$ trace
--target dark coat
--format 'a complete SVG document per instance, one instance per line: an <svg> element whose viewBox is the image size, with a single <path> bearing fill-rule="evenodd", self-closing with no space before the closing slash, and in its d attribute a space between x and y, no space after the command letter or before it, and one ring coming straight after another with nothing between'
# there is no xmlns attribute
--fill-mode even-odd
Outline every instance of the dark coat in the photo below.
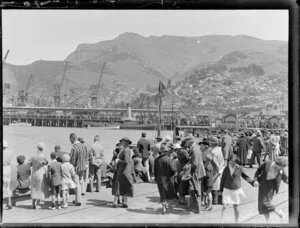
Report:
<svg viewBox="0 0 300 228"><path fill-rule="evenodd" d="M221 178L220 191L223 192L223 189L226 188L230 190L236 190L240 188L241 186L241 177L247 181L247 182L253 186L254 182L249 176L245 174L242 167L238 165L236 165L235 169L232 175L230 173L229 165L227 165L224 170Z"/></svg>
<svg viewBox="0 0 300 228"><path fill-rule="evenodd" d="M207 175L206 174L205 167L203 161L202 152L201 152L199 144L193 144L191 148L190 149L190 162L194 164L196 168L195 170L195 174L198 178L199 179L200 179Z"/></svg>
<svg viewBox="0 0 300 228"><path fill-rule="evenodd" d="M145 138L141 138L138 142L137 144L137 148L138 148L140 153L142 154L142 158L144 159L148 159L149 157L150 146L150 142L146 139Z"/></svg>
<svg viewBox="0 0 300 228"><path fill-rule="evenodd" d="M248 144L247 139L244 137L240 137L242 138L239 138L237 142L238 150L238 156L240 160L241 164L247 164L247 158Z"/></svg>
<svg viewBox="0 0 300 228"><path fill-rule="evenodd" d="M255 136L252 140L253 144L253 148L252 149L254 153L258 153L260 154L264 148L265 150L266 148L262 138L260 137Z"/></svg>
<svg viewBox="0 0 300 228"><path fill-rule="evenodd" d="M50 176L50 182L51 186L56 186L61 185L62 178L61 163L60 163L57 161L52 161L48 166L49 178Z"/></svg>
<svg viewBox="0 0 300 228"><path fill-rule="evenodd" d="M22 164L17 166L17 174L18 188L20 189L24 189L29 187L30 185L30 177L31 173L30 166L28 164L24 164L24 163Z"/></svg>
<svg viewBox="0 0 300 228"><path fill-rule="evenodd" d="M122 196L126 196L133 197L134 193L133 185L132 170L133 162L131 158L131 152L128 146L125 149L120 152L119 159L120 159L117 165L117 171L115 175L114 182L113 180L112 194L117 196L121 195Z"/></svg>
<svg viewBox="0 0 300 228"><path fill-rule="evenodd" d="M175 188L174 183L174 175L176 171L171 158L165 154L163 154L156 158L154 165L154 172L155 178L158 188L161 202L165 201L167 199L174 199L176 196Z"/></svg>

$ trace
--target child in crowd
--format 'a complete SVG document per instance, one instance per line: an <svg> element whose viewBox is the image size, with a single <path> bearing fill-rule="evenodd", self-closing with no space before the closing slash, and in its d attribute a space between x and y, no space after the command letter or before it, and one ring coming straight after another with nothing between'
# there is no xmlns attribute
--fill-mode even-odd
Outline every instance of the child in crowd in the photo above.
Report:
<svg viewBox="0 0 300 228"><path fill-rule="evenodd" d="M76 189L79 185L79 180L77 180L74 167L71 163L70 165L70 155L68 154L64 154L62 157L63 163L61 164L62 178L61 184L62 186L63 204L62 208L67 208L68 206L69 189ZM78 191L76 190L76 194L78 194ZM77 182L77 187L76 185Z"/></svg>
<svg viewBox="0 0 300 228"><path fill-rule="evenodd" d="M17 164L18 162L17 171L17 189L28 189L30 186L30 180L31 170L29 165L24 163L26 158L25 157L24 155L19 155L17 158Z"/></svg>
<svg viewBox="0 0 300 228"><path fill-rule="evenodd" d="M60 203L60 195L62 178L61 163L60 163L56 160L57 158L57 154L54 152L52 152L50 156L51 160L50 164L48 165L48 169L50 182L51 192L50 190L52 197L52 205L51 209L55 209L55 208L59 209L61 208ZM56 207L55 204L55 199L56 201Z"/></svg>

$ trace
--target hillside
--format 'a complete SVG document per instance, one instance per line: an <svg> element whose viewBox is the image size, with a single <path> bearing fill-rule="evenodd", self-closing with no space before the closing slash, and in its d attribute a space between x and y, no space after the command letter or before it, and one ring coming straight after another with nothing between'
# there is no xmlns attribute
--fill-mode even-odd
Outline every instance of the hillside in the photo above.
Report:
<svg viewBox="0 0 300 228"><path fill-rule="evenodd" d="M108 89L108 96L116 91L116 81L122 94L114 96L125 100L137 95L135 88L142 90L157 87L159 80L166 82L170 79L175 83L194 76L194 80L200 80L205 78L198 77L200 72L210 67L216 68L220 67L220 72L225 70L227 73L240 72L241 77L247 77L247 73L251 72L257 66L263 70L261 77L276 73L287 75L288 61L288 43L283 41L268 41L242 35L237 36L211 35L195 37L171 36L167 35L146 37L133 33L124 33L114 39L91 44L81 44L71 53L65 59L69 64L66 75L67 79L64 83L63 88L68 94L70 88L79 88L86 91L85 100L88 99L90 86L97 83L103 62L107 62L104 72L102 87ZM4 64L7 73L2 74L4 81L10 80L17 89L23 89L31 73L35 79L31 87L31 93L37 95L43 90L47 90L50 96L54 83L61 79L65 63L61 61L44 61L40 60L26 66L17 66L9 64ZM11 80L12 76L16 80Z"/></svg>

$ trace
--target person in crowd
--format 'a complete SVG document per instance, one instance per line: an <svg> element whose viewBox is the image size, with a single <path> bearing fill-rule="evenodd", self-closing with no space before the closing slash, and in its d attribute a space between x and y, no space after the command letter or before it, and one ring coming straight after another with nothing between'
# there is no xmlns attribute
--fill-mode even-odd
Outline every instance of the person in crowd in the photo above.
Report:
<svg viewBox="0 0 300 228"><path fill-rule="evenodd" d="M230 154L231 155L233 152L232 141L232 137L228 134L228 130L225 130L221 133L223 134L222 137L222 148L223 156L225 161L225 165L227 165L227 161Z"/></svg>
<svg viewBox="0 0 300 228"><path fill-rule="evenodd" d="M81 206L81 190L79 182L79 178L75 171L75 170L74 166L70 163L70 155L68 154L64 154L62 158L63 159L63 163L61 165L61 172L62 176L61 187L63 198L63 203L62 208L67 208L68 206L69 190L71 189L75 190L75 201L72 203L76 206Z"/></svg>
<svg viewBox="0 0 300 228"><path fill-rule="evenodd" d="M237 150L237 154L239 159L241 163L241 164L239 165L244 166L247 164L247 159L248 145L247 140L245 136L244 132L241 132L240 136L237 141L236 144L238 148Z"/></svg>
<svg viewBox="0 0 300 228"><path fill-rule="evenodd" d="M184 141L184 147L188 149L189 151L189 161L191 168L190 167L193 186L192 190L189 191L190 195L187 209L195 212L196 213L200 213L201 197L201 183L204 176L206 176L205 167L203 163L202 153L200 149L200 145L197 143L193 137L187 137Z"/></svg>
<svg viewBox="0 0 300 228"><path fill-rule="evenodd" d="M247 181L247 182L253 186L257 186L254 181L250 177L245 174L243 168L237 164L240 162L236 154L230 155L228 159L228 163L223 172L221 179L220 190L222 193L222 198L223 206L221 214L221 220L223 224L224 213L228 205L233 205L235 217L235 222L238 222L239 214L238 205L240 204L241 198L241 197L245 197L245 194L241 186L241 177Z"/></svg>
<svg viewBox="0 0 300 228"><path fill-rule="evenodd" d="M147 175L148 180L146 181L150 181L150 173L149 162L150 148L150 144L149 140L146 139L146 133L142 133L141 135L141 139L137 142L137 147L142 155L142 161L143 165L146 169Z"/></svg>
<svg viewBox="0 0 300 228"><path fill-rule="evenodd" d="M31 183L30 178L31 174L31 170L29 165L27 164L25 164L25 159L26 159L24 155L20 155L18 156L17 157L17 164L18 162L17 171L17 180L18 184L17 185L17 189L27 189L30 187Z"/></svg>
<svg viewBox="0 0 300 228"><path fill-rule="evenodd" d="M274 161L275 159L274 153L273 153L274 151L272 147L272 144L269 136L268 135L264 141L265 147L266 147L266 151L264 155L263 161L264 163L268 155L269 160L270 160Z"/></svg>
<svg viewBox="0 0 300 228"><path fill-rule="evenodd" d="M178 147L179 146L181 145L181 137L179 136L175 136L173 139L173 145Z"/></svg>
<svg viewBox="0 0 300 228"><path fill-rule="evenodd" d="M8 151L8 144L6 140L4 138L3 141L3 182L3 198L7 198L7 204L5 209L9 209L8 210L12 209L11 199L12 193L11 188L10 190L11 176L11 165L12 153L9 149Z"/></svg>
<svg viewBox="0 0 300 228"><path fill-rule="evenodd" d="M166 144L171 145L172 143L172 137L168 135L166 136L165 136L161 142Z"/></svg>
<svg viewBox="0 0 300 228"><path fill-rule="evenodd" d="M50 186L51 190L50 190L52 197L52 205L51 209L59 209L61 208L60 199L61 186L62 180L62 176L61 163L60 163L56 160L57 158L57 154L54 152L53 151L50 155L51 161L48 166L48 170L50 179ZM56 205L55 203L56 200Z"/></svg>
<svg viewBox="0 0 300 228"><path fill-rule="evenodd" d="M171 158L167 155L172 149L169 145L165 144L161 144L160 152L160 156L155 160L154 170L154 174L155 178L158 188L160 197L160 201L162 204L162 213L165 214L168 206L167 200L171 200L176 198L176 194L174 184L174 176L176 172L176 170L174 166Z"/></svg>
<svg viewBox="0 0 300 228"><path fill-rule="evenodd" d="M178 162L178 166L176 167L177 175L178 188L179 198L179 202L177 202L181 205L185 205L186 207L187 203L185 197L187 195L189 195L188 188L188 182L186 181L182 181L183 171L183 167L188 163L189 159L189 154L187 149L185 148L181 148L174 151L178 152L177 153ZM186 142L180 143L182 144L180 145L184 147L184 143Z"/></svg>
<svg viewBox="0 0 300 228"><path fill-rule="evenodd" d="M132 167L131 169L132 164L131 153L129 146L132 142L126 137L125 137L120 140L120 151L115 161L117 164L117 168L116 177L113 183L112 192L114 196L114 200L113 207L117 207L118 206L117 202L118 198L118 196L122 196L123 200L122 205L124 208L128 208L127 197L133 197L134 193L133 183L133 179L131 173Z"/></svg>
<svg viewBox="0 0 300 228"><path fill-rule="evenodd" d="M75 204L79 206L81 205L81 189L82 189L84 185L83 177L85 170L86 172L85 159L86 147L79 141L78 140L77 136L75 133L71 133L69 138L72 145L70 156L70 164L72 164L74 168L79 181L77 184L79 183L79 185L76 189L80 189L80 196L78 199L78 194L76 194Z"/></svg>
<svg viewBox="0 0 300 228"><path fill-rule="evenodd" d="M57 159L56 160L61 163L64 162L62 160L62 156L65 154L67 154L67 152L63 152L61 149L61 146L59 145L55 145L54 150L54 151L57 155Z"/></svg>
<svg viewBox="0 0 300 228"><path fill-rule="evenodd" d="M279 156L280 154L280 135L278 131L276 131L274 136L272 137L271 138L271 142L273 146L274 150L274 153L275 157Z"/></svg>
<svg viewBox="0 0 300 228"><path fill-rule="evenodd" d="M256 171L253 179L259 183L258 198L258 209L259 213L264 215L267 222L269 222L270 214L272 211L282 219L280 220L284 220L284 215L282 211L277 209L272 203L272 200L275 192L278 193L281 181L283 181L288 184L288 178L284 169L287 165L287 160L283 158L278 157L273 161L267 161L262 164Z"/></svg>
<svg viewBox="0 0 300 228"><path fill-rule="evenodd" d="M261 136L261 132L257 131L256 135L252 138L253 146L252 151L253 151L252 155L250 159L250 168L253 168L253 165L255 158L256 157L258 165L259 167L261 164L261 156L262 150L264 150L266 149L265 145Z"/></svg>
<svg viewBox="0 0 300 228"><path fill-rule="evenodd" d="M91 147L91 151L92 157L90 164L90 172L89 176L90 186L90 191L92 192L94 191L93 182L94 184L94 179L96 176L96 192L99 192L101 187L102 167L103 169L104 163L104 148L102 144L100 144L100 139L99 135L96 135L94 138L94 142Z"/></svg>
<svg viewBox="0 0 300 228"><path fill-rule="evenodd" d="M90 151L85 144L85 142L83 138L82 137L78 137L78 141L83 145L84 149L84 156L85 166L84 170L82 174L81 189L81 195L85 195L86 193L87 187L89 176L89 166L90 156L91 152Z"/></svg>
<svg viewBox="0 0 300 228"><path fill-rule="evenodd" d="M212 149L211 152L212 153L215 166L214 169L214 176L212 189L213 203L211 203L216 205L219 204L219 194L221 177L221 173L222 173L225 166L225 164L221 146L220 147L220 143L218 139L214 137L211 137L209 140Z"/></svg>
<svg viewBox="0 0 300 228"><path fill-rule="evenodd" d="M286 129L282 134L280 138L281 142L280 144L281 144L282 155L287 155L288 153L288 132Z"/></svg>
<svg viewBox="0 0 300 228"><path fill-rule="evenodd" d="M134 148L133 150L134 154L132 158L133 159L135 175L136 179L136 182L147 182L147 180L148 180L146 167L143 166L142 161L142 155L139 151L138 148Z"/></svg>
<svg viewBox="0 0 300 228"><path fill-rule="evenodd" d="M46 156L44 152L44 151L46 147L44 143L40 142L37 146L37 152L31 156L29 163L29 164L32 168L31 179L31 184L32 186L31 191L32 205L33 209L40 209L40 201L45 199L49 197L50 193L48 188L47 177L47 168L46 166L48 163Z"/></svg>

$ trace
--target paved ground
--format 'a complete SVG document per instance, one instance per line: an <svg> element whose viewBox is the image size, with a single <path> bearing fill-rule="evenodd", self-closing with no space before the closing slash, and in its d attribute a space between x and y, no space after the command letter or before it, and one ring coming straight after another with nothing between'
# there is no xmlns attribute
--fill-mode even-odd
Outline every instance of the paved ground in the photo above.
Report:
<svg viewBox="0 0 300 228"><path fill-rule="evenodd" d="M78 207L74 206L70 203L68 209L53 210L49 210L50 202L46 200L44 208L38 211L31 209L31 200L16 203L18 205L11 210L3 210L3 223L151 223L155 224L162 223L179 224L177 223L199 224L203 223L216 224L220 223L221 206L214 206L213 211L204 211L197 215L192 213L188 213L181 207L174 202L173 208L169 210L167 214L162 215L159 200L159 194L155 183L134 184L135 198L129 198L129 208L112 208L112 203L113 197L111 194L111 189L102 188L100 193L88 193L84 198L83 206ZM258 189L251 186L246 182L242 180L243 189L247 197L245 198L240 206L240 223L247 224L266 224L263 216L258 214L257 207L257 201ZM274 224L280 224L285 227L289 221L288 218L288 185L282 183L280 191L274 198L273 203L283 210L285 217L283 223L275 214L271 214L270 221ZM233 223L234 219L233 208L230 206L225 215L225 223ZM246 171L252 178L254 173L255 169L245 168ZM72 202L74 196L71 196L70 202Z"/></svg>

